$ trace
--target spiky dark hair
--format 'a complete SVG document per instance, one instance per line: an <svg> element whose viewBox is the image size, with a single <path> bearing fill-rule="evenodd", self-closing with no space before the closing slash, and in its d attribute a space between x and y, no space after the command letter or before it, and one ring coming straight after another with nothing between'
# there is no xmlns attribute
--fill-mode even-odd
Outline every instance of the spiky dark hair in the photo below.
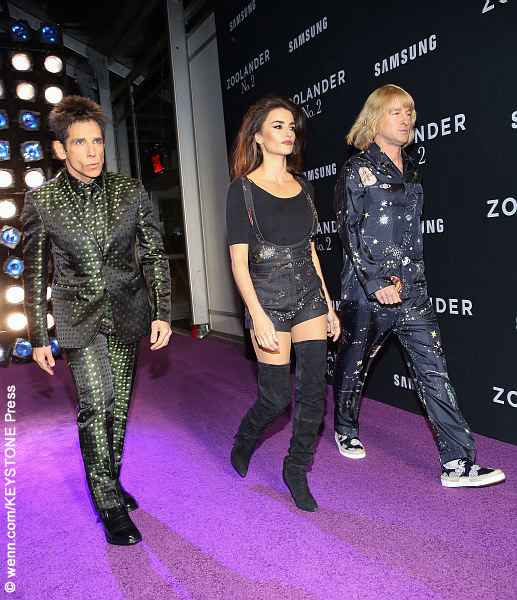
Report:
<svg viewBox="0 0 517 600"><path fill-rule="evenodd" d="M64 145L65 143L69 128L75 122L92 120L98 123L104 138L104 130L107 120L100 105L89 98L76 95L65 96L59 103L57 103L51 111L48 118L49 126L58 141Z"/></svg>

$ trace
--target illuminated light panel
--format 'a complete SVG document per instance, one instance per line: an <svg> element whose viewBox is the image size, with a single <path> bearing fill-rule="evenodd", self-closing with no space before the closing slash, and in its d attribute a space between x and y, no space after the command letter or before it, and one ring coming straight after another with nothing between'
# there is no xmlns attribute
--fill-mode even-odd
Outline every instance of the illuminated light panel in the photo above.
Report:
<svg viewBox="0 0 517 600"><path fill-rule="evenodd" d="M17 84L16 89L16 95L22 100L30 101L35 98L36 92L35 86L31 83L27 82L22 82Z"/></svg>
<svg viewBox="0 0 517 600"><path fill-rule="evenodd" d="M45 182L45 178L43 172L39 169L30 169L25 173L24 178L25 184L31 189L37 187L41 185Z"/></svg>
<svg viewBox="0 0 517 600"><path fill-rule="evenodd" d="M15 279L19 278L22 274L24 269L24 265L22 260L17 257L9 257L4 263L3 268L4 272L11 277Z"/></svg>
<svg viewBox="0 0 517 600"><path fill-rule="evenodd" d="M40 114L32 111L21 111L19 118L20 125L23 129L30 130L38 130L39 128Z"/></svg>
<svg viewBox="0 0 517 600"><path fill-rule="evenodd" d="M12 55L11 59L11 63L12 67L16 70L25 72L31 70L32 66L32 61L30 56L26 53L17 53Z"/></svg>
<svg viewBox="0 0 517 600"><path fill-rule="evenodd" d="M10 150L10 146L9 142L4 140L0 140L0 161L10 160L11 156Z"/></svg>
<svg viewBox="0 0 517 600"><path fill-rule="evenodd" d="M43 150L40 143L36 141L29 141L21 144L21 151L24 161L29 162L37 161L43 159Z"/></svg>
<svg viewBox="0 0 517 600"><path fill-rule="evenodd" d="M20 304L24 299L24 288L20 286L11 286L7 288L5 294L5 298L8 303L15 304Z"/></svg>
<svg viewBox="0 0 517 600"><path fill-rule="evenodd" d="M31 36L29 27L26 23L21 21L18 21L11 24L9 29L12 37L16 39L21 41L25 41L29 40Z"/></svg>
<svg viewBox="0 0 517 600"><path fill-rule="evenodd" d="M21 239L21 232L13 226L4 225L0 231L0 243L8 247L9 248L13 249L17 246Z"/></svg>
<svg viewBox="0 0 517 600"><path fill-rule="evenodd" d="M57 29L51 25L45 24L40 29L41 36L44 41L48 43L57 43L59 40L59 35Z"/></svg>
<svg viewBox="0 0 517 600"><path fill-rule="evenodd" d="M24 329L27 325L27 319L24 313L11 313L6 320L8 328L14 331L18 331Z"/></svg>
<svg viewBox="0 0 517 600"><path fill-rule="evenodd" d="M15 216L17 211L16 204L11 200L8 199L0 201L0 218L5 219L9 219Z"/></svg>
<svg viewBox="0 0 517 600"><path fill-rule="evenodd" d="M18 338L14 348L13 355L21 358L25 358L31 356L32 352L32 347L31 343L27 340L22 338Z"/></svg>
<svg viewBox="0 0 517 600"><path fill-rule="evenodd" d="M45 69L49 72L55 74L60 73L63 69L63 64L62 59L54 55L50 55L45 58L44 65Z"/></svg>
<svg viewBox="0 0 517 600"><path fill-rule="evenodd" d="M4 188L2 189L8 188L12 186L14 182L13 172L11 170L5 169L0 169L0 188Z"/></svg>
<svg viewBox="0 0 517 600"><path fill-rule="evenodd" d="M50 86L45 89L44 94L46 101L52 104L56 104L60 102L63 98L63 93L62 89L57 86Z"/></svg>

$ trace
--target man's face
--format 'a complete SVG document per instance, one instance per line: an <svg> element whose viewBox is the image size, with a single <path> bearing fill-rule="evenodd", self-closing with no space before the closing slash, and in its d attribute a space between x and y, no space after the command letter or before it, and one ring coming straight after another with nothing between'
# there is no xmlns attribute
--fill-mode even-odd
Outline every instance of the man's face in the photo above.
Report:
<svg viewBox="0 0 517 600"><path fill-rule="evenodd" d="M100 174L104 163L104 142L101 128L96 121L89 120L76 122L69 127L64 145L57 141L53 143L54 150L58 158L65 161L66 167L70 174L85 183L89 183Z"/></svg>
<svg viewBox="0 0 517 600"><path fill-rule="evenodd" d="M376 137L382 143L401 147L407 144L411 129L411 125L412 109L403 105L400 98L395 97L392 102L380 125L379 131Z"/></svg>

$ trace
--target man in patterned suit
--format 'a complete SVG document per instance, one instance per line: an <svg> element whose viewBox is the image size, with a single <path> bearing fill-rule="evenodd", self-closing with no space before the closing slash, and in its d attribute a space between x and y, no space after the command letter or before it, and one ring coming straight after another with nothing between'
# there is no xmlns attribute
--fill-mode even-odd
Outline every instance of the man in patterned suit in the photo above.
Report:
<svg viewBox="0 0 517 600"><path fill-rule="evenodd" d="M119 545L131 545L143 539L127 512L139 507L135 500L120 484L120 471L127 417L134 376L139 340L150 333L151 351L167 346L170 336L170 303L171 289L169 265L150 200L141 183L134 179L104 170L104 127L106 119L100 106L88 98L68 96L55 106L49 117L49 124L56 137L52 148L67 167L53 179L27 193L22 218L24 224L25 306L34 361L52 376L54 363L47 333L46 296L49 256L53 259L52 303L58 342L63 347L76 384L78 399L78 427L80 444L91 498L102 522L107 541Z"/></svg>

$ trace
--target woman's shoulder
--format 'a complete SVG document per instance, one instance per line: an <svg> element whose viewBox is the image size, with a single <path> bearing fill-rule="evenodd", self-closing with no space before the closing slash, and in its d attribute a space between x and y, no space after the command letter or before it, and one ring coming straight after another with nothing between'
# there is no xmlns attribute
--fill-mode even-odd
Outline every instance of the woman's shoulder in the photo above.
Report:
<svg viewBox="0 0 517 600"><path fill-rule="evenodd" d="M241 176L236 178L230 184L228 188L228 198L238 198L243 197L243 192Z"/></svg>

